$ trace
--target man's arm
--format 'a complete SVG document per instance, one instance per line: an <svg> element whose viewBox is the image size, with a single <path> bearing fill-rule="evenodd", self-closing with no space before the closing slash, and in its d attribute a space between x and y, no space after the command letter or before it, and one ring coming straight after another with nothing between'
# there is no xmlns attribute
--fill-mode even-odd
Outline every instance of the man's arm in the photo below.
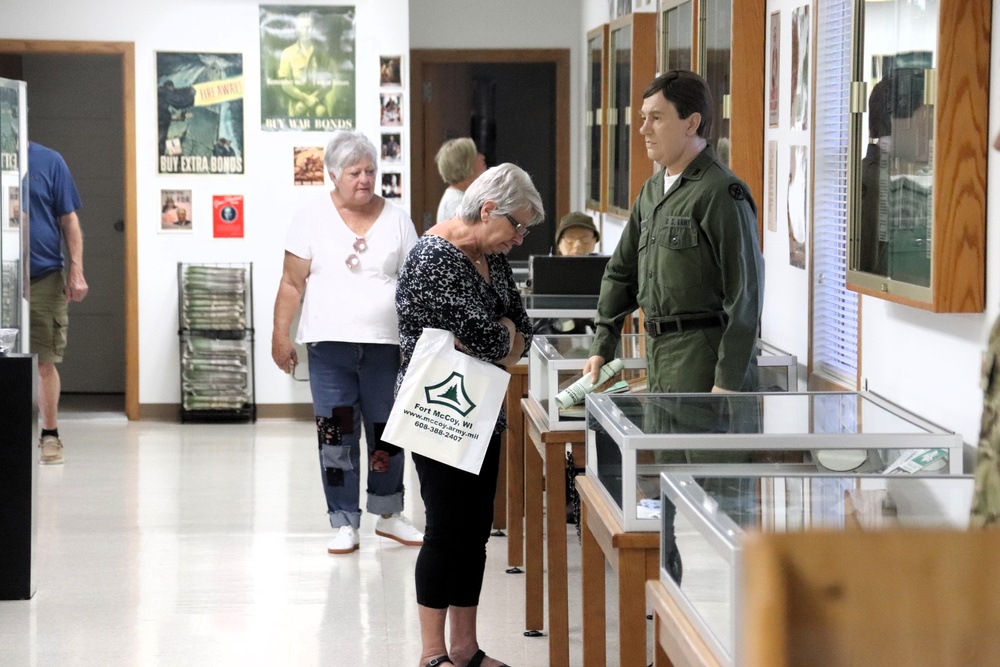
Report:
<svg viewBox="0 0 1000 667"><path fill-rule="evenodd" d="M83 243L82 232L76 212L72 211L60 217L59 221L66 244L69 256L69 267L66 294L68 301L78 302L83 300L87 295L89 288L84 277L83 264Z"/></svg>

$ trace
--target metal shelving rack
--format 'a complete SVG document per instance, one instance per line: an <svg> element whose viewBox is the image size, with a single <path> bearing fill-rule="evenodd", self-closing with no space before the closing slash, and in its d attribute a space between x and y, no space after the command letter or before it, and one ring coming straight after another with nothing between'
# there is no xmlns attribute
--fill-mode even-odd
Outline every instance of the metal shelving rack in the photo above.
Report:
<svg viewBox="0 0 1000 667"><path fill-rule="evenodd" d="M181 406L181 421L257 421L254 382L254 335L252 309L252 263L218 263L206 264L178 263Z"/></svg>

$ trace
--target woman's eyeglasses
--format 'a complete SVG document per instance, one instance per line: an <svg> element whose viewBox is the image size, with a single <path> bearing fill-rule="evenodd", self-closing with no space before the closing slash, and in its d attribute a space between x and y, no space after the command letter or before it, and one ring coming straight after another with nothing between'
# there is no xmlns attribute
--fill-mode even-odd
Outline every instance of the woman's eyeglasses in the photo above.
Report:
<svg viewBox="0 0 1000 667"><path fill-rule="evenodd" d="M516 234L518 234L523 240L530 232L528 226L517 222L517 221L512 215L504 213L503 215L514 228Z"/></svg>
<svg viewBox="0 0 1000 667"><path fill-rule="evenodd" d="M353 245L354 252L347 256L345 263L348 269L352 270L360 266L360 254L367 250L367 241L362 237L357 237Z"/></svg>

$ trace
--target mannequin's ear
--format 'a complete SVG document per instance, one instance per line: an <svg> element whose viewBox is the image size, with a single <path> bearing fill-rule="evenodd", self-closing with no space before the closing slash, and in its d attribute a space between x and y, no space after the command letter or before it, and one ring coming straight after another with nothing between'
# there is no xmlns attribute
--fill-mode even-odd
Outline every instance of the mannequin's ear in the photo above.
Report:
<svg viewBox="0 0 1000 667"><path fill-rule="evenodd" d="M686 131L687 135L692 137L697 135L702 121L702 116L699 112L695 112L685 119L687 126Z"/></svg>

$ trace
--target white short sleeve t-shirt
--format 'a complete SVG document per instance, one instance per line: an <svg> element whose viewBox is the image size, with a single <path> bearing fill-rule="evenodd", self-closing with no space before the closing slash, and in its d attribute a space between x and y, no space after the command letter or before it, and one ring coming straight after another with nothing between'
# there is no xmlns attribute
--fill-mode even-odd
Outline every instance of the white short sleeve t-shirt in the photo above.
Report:
<svg viewBox="0 0 1000 667"><path fill-rule="evenodd" d="M459 205L464 195L464 191L449 186L443 194L438 208L436 222L439 223L455 216Z"/></svg>
<svg viewBox="0 0 1000 667"><path fill-rule="evenodd" d="M345 263L348 256L356 252L353 247L357 238L340 216L328 193L296 213L288 230L285 249L294 255L311 261L296 341L300 343L329 341L399 344L395 302L395 290L399 270L417 238L414 226L404 210L386 200L381 213L366 235L367 249L359 253L360 264L351 270Z"/></svg>

